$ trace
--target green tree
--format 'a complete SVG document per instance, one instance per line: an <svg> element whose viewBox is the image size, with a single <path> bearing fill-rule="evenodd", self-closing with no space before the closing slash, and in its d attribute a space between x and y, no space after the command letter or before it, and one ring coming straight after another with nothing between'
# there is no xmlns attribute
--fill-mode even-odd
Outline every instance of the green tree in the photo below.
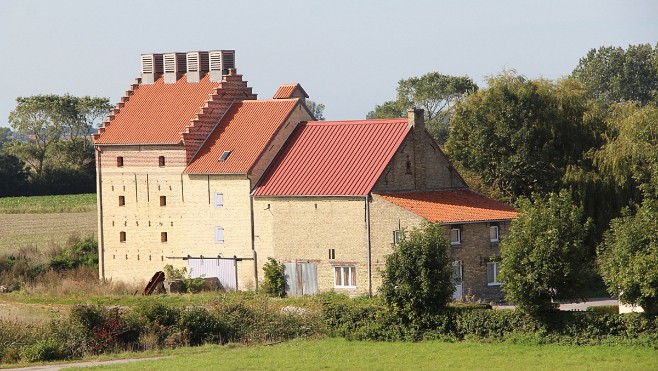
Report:
<svg viewBox="0 0 658 371"><path fill-rule="evenodd" d="M25 195L28 184L27 179L27 173L25 170L25 164L18 158L9 154L0 152L0 197L19 196Z"/></svg>
<svg viewBox="0 0 658 371"><path fill-rule="evenodd" d="M444 75L437 72L431 72L419 77L412 77L398 81L397 94L397 99L377 106L366 117L371 118L381 118L404 117L408 108L422 108L425 112L425 122L428 130L439 144L443 144L448 139L449 125L453 105L463 96L478 90L478 86L467 76L456 76Z"/></svg>
<svg viewBox="0 0 658 371"><path fill-rule="evenodd" d="M610 228L605 234L603 243L599 246L599 269L610 294L616 296L622 293L620 300L625 303L636 304L641 306L647 314L658 315L658 199L646 198L635 215L631 215L627 208L624 215L613 220Z"/></svg>
<svg viewBox="0 0 658 371"><path fill-rule="evenodd" d="M585 220L582 207L576 206L569 192L562 191L558 194L552 193L546 198L536 195L533 201L524 198L519 200L520 216L512 222L509 235L501 241L502 266L500 272L500 278L504 283L502 287L508 301L517 305L520 310L533 314L541 314L553 308L552 301L578 298L589 281L589 275L592 271L590 260L584 241L591 224L589 219Z"/></svg>
<svg viewBox="0 0 658 371"><path fill-rule="evenodd" d="M267 294L274 297L286 297L285 282L285 266L273 258L269 257L263 267L264 277L264 281L261 288Z"/></svg>
<svg viewBox="0 0 658 371"><path fill-rule="evenodd" d="M4 144L5 143L11 141L12 134L11 129L7 128L0 127L0 150L1 152Z"/></svg>
<svg viewBox="0 0 658 371"><path fill-rule="evenodd" d="M421 229L412 229L386 259L386 264L382 274L383 281L380 291L388 307L408 323L420 321L440 311L451 300L454 289L452 274L451 260L448 254L449 244L444 235L443 226L436 224L430 224Z"/></svg>
<svg viewBox="0 0 658 371"><path fill-rule="evenodd" d="M558 190L567 167L579 163L583 158L583 154L600 143L597 133L602 126L602 120L588 100L586 89L576 81L567 78L556 83L545 80L529 80L511 71L488 79L488 88L480 90L457 103L451 123L451 132L446 148L449 156L462 164L465 168L480 174L485 184L498 187L501 191L514 197L530 195L534 192L544 193Z"/></svg>
<svg viewBox="0 0 658 371"><path fill-rule="evenodd" d="M572 76L584 83L596 98L608 103L614 102L637 101L644 105L651 101L658 101L658 47L652 48L650 44L641 44L637 45L631 45L625 50L619 47L602 47L590 50L585 57L581 58L577 67L572 71Z"/></svg>
<svg viewBox="0 0 658 371"><path fill-rule="evenodd" d="M323 112L325 108L325 105L321 103L317 103L311 100L306 99L308 100L305 101L306 106L312 114L315 119L320 121L325 120L325 117L323 116Z"/></svg>
<svg viewBox="0 0 658 371"><path fill-rule="evenodd" d="M41 175L46 157L46 154L50 147L60 139L63 131L63 121L68 112L63 112L65 108L59 96L55 95L39 95L28 97L17 97L17 107L10 113L9 122L14 129L30 137L30 143L15 143L6 150L20 158L31 166L36 171L37 177Z"/></svg>

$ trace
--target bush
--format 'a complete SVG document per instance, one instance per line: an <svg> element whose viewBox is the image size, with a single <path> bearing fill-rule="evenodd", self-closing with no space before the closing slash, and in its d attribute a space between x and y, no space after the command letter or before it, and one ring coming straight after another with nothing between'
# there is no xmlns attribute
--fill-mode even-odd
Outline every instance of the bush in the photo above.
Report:
<svg viewBox="0 0 658 371"><path fill-rule="evenodd" d="M181 312L178 325L182 333L183 337L187 339L188 344L194 346L203 344L207 342L211 343L224 342L226 337L226 332L221 323L204 308L192 308Z"/></svg>
<svg viewBox="0 0 658 371"><path fill-rule="evenodd" d="M262 290L267 294L274 297L286 297L285 284L285 266L273 258L269 257L267 263L263 266L264 276L264 281L262 285Z"/></svg>
<svg viewBox="0 0 658 371"><path fill-rule="evenodd" d="M204 284L204 277L191 278L191 274L188 274L186 267L178 268L174 268L172 265L168 264L164 268L165 276L170 280L179 280L182 282L185 292L192 293L199 292Z"/></svg>
<svg viewBox="0 0 658 371"><path fill-rule="evenodd" d="M24 346L21 352L21 358L28 362L40 362L58 360L66 358L66 354L63 351L59 343L54 339L46 339L42 340L39 340L32 344Z"/></svg>
<svg viewBox="0 0 658 371"><path fill-rule="evenodd" d="M92 237L76 243L67 247L55 255L51 258L50 267L58 271L75 269L81 266L85 266L93 268L98 268L98 264L99 260L98 255L98 243Z"/></svg>
<svg viewBox="0 0 658 371"><path fill-rule="evenodd" d="M411 323L422 320L426 317L436 314L443 309L452 298L454 287L452 276L451 260L448 254L449 243L444 236L443 227L438 224L430 224L419 230L413 229L386 258L386 265L382 274L383 281L380 290L386 305L404 321Z"/></svg>

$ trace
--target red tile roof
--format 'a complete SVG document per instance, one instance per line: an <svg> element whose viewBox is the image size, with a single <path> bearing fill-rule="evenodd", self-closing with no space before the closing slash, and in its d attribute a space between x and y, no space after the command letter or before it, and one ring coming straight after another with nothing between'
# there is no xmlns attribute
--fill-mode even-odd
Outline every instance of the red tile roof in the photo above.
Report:
<svg viewBox="0 0 658 371"><path fill-rule="evenodd" d="M295 83L293 84L285 84L281 85L275 94L274 93L273 99L283 99L292 98L294 93L298 90L306 99L310 96L306 93L299 83Z"/></svg>
<svg viewBox="0 0 658 371"><path fill-rule="evenodd" d="M285 122L298 103L299 99L286 99L284 100L251 100L238 102L232 105L187 167L184 173L248 173L277 131ZM225 151L231 151L230 155L221 163L219 159Z"/></svg>
<svg viewBox="0 0 658 371"><path fill-rule="evenodd" d="M302 123L298 126L253 194L259 196L312 195L367 195L395 153L410 129L406 119L385 119L383 120L336 121L319 121Z"/></svg>
<svg viewBox="0 0 658 371"><path fill-rule="evenodd" d="M422 217L430 222L451 223L503 220L514 219L518 213L510 206L479 194L468 189L434 191L419 193L401 193L376 195Z"/></svg>
<svg viewBox="0 0 658 371"><path fill-rule="evenodd" d="M111 122L95 140L95 144L176 144L181 142L181 133L208 99L215 88L219 86L220 82L211 82L207 75L196 83L188 83L185 76L181 77L175 84L164 84L163 77L158 78L154 84L144 84L138 85L123 107L119 111Z"/></svg>

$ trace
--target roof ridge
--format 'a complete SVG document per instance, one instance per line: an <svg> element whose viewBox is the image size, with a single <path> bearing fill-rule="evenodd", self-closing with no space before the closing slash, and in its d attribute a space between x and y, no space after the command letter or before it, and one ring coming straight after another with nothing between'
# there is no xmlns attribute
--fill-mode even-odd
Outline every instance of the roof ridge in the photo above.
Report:
<svg viewBox="0 0 658 371"><path fill-rule="evenodd" d="M400 118L398 119L376 119L354 120L349 120L315 121L306 121L302 123L305 125L309 125L318 126L322 125L326 126L335 125L356 125L379 124L389 124L408 123L408 119L404 118Z"/></svg>

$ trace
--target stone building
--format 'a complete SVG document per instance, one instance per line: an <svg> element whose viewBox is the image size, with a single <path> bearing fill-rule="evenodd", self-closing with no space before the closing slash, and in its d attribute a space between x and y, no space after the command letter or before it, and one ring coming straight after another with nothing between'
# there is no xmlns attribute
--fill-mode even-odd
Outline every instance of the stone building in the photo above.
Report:
<svg viewBox="0 0 658 371"><path fill-rule="evenodd" d="M352 295L375 294L381 282L379 271L405 229L436 221L445 225L446 237L450 238L456 276L460 276L456 300L468 295L493 301L500 296L497 279L498 242L516 213L508 206L486 198L471 191L424 128L422 110L411 110L407 118L332 122L315 121L304 102L308 96L300 84L283 84L271 99L260 100L235 69L235 55L233 50L142 55L142 73L95 136L98 192L100 278L144 282L167 264L190 269L193 276L218 276L226 289L256 289L268 256L284 262L290 295L334 290Z"/></svg>

